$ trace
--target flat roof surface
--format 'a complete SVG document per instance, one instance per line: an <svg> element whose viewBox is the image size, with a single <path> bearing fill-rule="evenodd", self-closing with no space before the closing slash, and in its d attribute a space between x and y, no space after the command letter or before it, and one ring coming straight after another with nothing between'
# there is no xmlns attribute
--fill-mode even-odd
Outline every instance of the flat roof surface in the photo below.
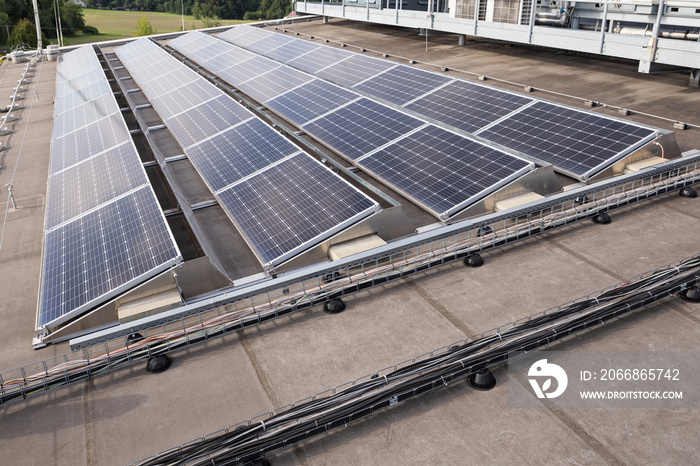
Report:
<svg viewBox="0 0 700 466"><path fill-rule="evenodd" d="M338 315L323 314L319 306L173 354L173 367L161 374L148 374L142 364L0 407L0 463L16 465L37 464L93 465L129 463L464 338L557 305L699 252L700 200L670 194L613 212L610 226L583 222L485 253L485 267L470 269L458 262L347 298L348 310ZM563 464L700 464L700 410L610 409L516 409L508 407L508 373L502 368L494 371L499 383L491 392L474 391L463 382L429 393L270 458L273 464ZM660 116L670 121L634 114L629 119L669 129L675 119L699 125L700 90L687 87L688 76L680 74L638 75L636 63L569 55L545 50L478 41L459 48L456 35L434 35L426 38L415 31L332 19L327 25L316 21L285 26L289 30L474 73L519 83L515 85L491 82L515 90L528 85ZM41 243L55 82L55 62L38 63L12 135L1 138L11 149L0 154L0 186L12 182L20 210L2 207L6 217L0 254L0 371L69 351L66 342L34 352L32 345L41 260ZM557 350L695 351L700 349L700 306L672 298L555 346ZM3 64L0 68L0 95L10 95L25 65ZM700 148L700 129L696 127L675 133L682 150ZM537 96L583 107L583 101L536 91ZM1 189L0 205L7 206L7 190ZM595 111L617 113L599 106Z"/></svg>

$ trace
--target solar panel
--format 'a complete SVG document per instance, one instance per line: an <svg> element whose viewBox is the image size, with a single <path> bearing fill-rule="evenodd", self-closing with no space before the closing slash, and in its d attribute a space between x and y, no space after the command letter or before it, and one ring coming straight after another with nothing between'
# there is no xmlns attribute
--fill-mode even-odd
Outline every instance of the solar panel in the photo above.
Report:
<svg viewBox="0 0 700 466"><path fill-rule="evenodd" d="M434 122L447 125L459 130L479 135L485 139L552 164L557 171L584 180L597 173L652 139L656 130L586 112L575 110L512 93L418 69L353 53L340 49L306 42L304 46L298 45L302 41L298 39L275 49L276 57L292 66L323 78L355 89L369 96L401 106ZM356 124L353 117L342 118L348 110L342 109L316 121L302 122L307 116L318 117L312 112L307 112L308 100L290 93L289 98L285 96L269 103L271 108L295 122L304 125L306 130L340 152L355 153L351 158L356 159L369 147L377 147L370 143L362 147L361 137L352 140L355 131L367 131L368 126ZM270 44L274 33L268 31L267 35L255 32ZM233 41L244 47L249 47L248 39ZM259 46L259 51L270 57L272 51ZM292 47L298 47L301 54L293 58ZM326 120L329 124L324 128L320 123Z"/></svg>
<svg viewBox="0 0 700 466"><path fill-rule="evenodd" d="M226 53L230 49L225 42L217 40L217 41L208 42L206 46L198 50L198 54L199 53L205 56L214 57L221 56L219 55ZM194 42L194 45L199 45L199 42Z"/></svg>
<svg viewBox="0 0 700 466"><path fill-rule="evenodd" d="M560 171L564 171L583 179L590 177L630 151L653 138L657 131L630 123L574 109L540 101L526 108L480 133L480 136L550 163Z"/></svg>
<svg viewBox="0 0 700 466"><path fill-rule="evenodd" d="M289 155L298 152L298 148L259 119L252 119L187 149L187 155L210 187L213 193Z"/></svg>
<svg viewBox="0 0 700 466"><path fill-rule="evenodd" d="M296 58L320 47L320 45L308 41L297 39L295 39L282 46L269 51L265 55L270 58L286 63Z"/></svg>
<svg viewBox="0 0 700 466"><path fill-rule="evenodd" d="M230 61L230 65L239 65L243 62L249 59L256 57L257 55L253 53L243 49L234 47L229 47L229 50L220 56ZM210 36L205 36L209 39L214 39Z"/></svg>
<svg viewBox="0 0 700 466"><path fill-rule="evenodd" d="M254 117L251 113L226 96L221 95L212 100L206 101L195 107L170 118L166 120L168 126L184 148L222 131L236 124Z"/></svg>
<svg viewBox="0 0 700 466"><path fill-rule="evenodd" d="M419 69L413 68L404 65L400 65L355 86L355 89L365 92L370 95L398 105L402 105L452 80L451 78Z"/></svg>
<svg viewBox="0 0 700 466"><path fill-rule="evenodd" d="M45 238L45 250L38 322L39 327L65 320L83 312L141 281L179 262L181 257L174 243L168 226L150 187L144 187L102 207L46 233Z"/></svg>
<svg viewBox="0 0 700 466"><path fill-rule="evenodd" d="M60 224L109 201L135 188L148 184L148 180L133 144L125 143L49 177L47 193L47 200L45 228L49 230Z"/></svg>
<svg viewBox="0 0 700 466"><path fill-rule="evenodd" d="M109 117L99 120L76 131L69 133L54 140L52 149L51 166L51 173L55 173L83 160L93 155L120 144L131 138L122 118L118 113Z"/></svg>
<svg viewBox="0 0 700 466"><path fill-rule="evenodd" d="M256 77L238 85L238 88L260 102L264 102L300 85L308 82L314 78L306 74L286 67L279 67L266 73Z"/></svg>
<svg viewBox="0 0 700 466"><path fill-rule="evenodd" d="M462 136L431 125L417 131L361 160L360 165L376 176L385 181L440 216L446 218L498 188L531 170L531 163Z"/></svg>
<svg viewBox="0 0 700 466"><path fill-rule="evenodd" d="M57 65L57 88L65 91L56 96L54 132L52 144L51 167L47 192L42 283L37 321L38 328L53 326L75 317L180 261L181 257L146 175L138 154L93 47L84 47L66 55Z"/></svg>
<svg viewBox="0 0 700 466"><path fill-rule="evenodd" d="M139 85L142 89L147 90L155 98L173 91L193 82L198 79L197 74L188 69L176 69L162 74L148 81L140 80Z"/></svg>
<svg viewBox="0 0 700 466"><path fill-rule="evenodd" d="M289 64L294 67L310 73L315 73L344 59L350 58L353 54L350 52L340 49L322 46L301 56L290 61Z"/></svg>
<svg viewBox="0 0 700 466"><path fill-rule="evenodd" d="M54 119L54 128L53 137L56 138L87 125L95 121L120 111L115 100L111 94L106 94L95 99L78 105L64 112L58 117Z"/></svg>
<svg viewBox="0 0 700 466"><path fill-rule="evenodd" d="M339 62L318 72L318 76L329 80L339 84L351 87L369 78L398 65L394 63L360 55L353 55L349 58Z"/></svg>
<svg viewBox="0 0 700 466"><path fill-rule="evenodd" d="M171 40L168 45L175 47L176 46L183 46L187 44L191 43L197 40L197 35L193 34L183 34Z"/></svg>
<svg viewBox="0 0 700 466"><path fill-rule="evenodd" d="M218 35L222 37L225 37L227 41L232 42L252 32L250 27L243 25L239 25L228 30Z"/></svg>
<svg viewBox="0 0 700 466"><path fill-rule="evenodd" d="M203 79L191 82L186 89L178 89L154 98L148 93L149 99L162 118L166 119L174 115L190 109L198 105L204 101L208 101L222 94L212 85Z"/></svg>
<svg viewBox="0 0 700 466"><path fill-rule="evenodd" d="M263 263L275 265L317 242L328 237L351 223L369 215L376 210L378 205L306 154L299 154L278 164L219 193L220 202L227 208L236 224L256 251Z"/></svg>
<svg viewBox="0 0 700 466"><path fill-rule="evenodd" d="M309 121L353 100L357 99L357 95L342 88L318 79L314 80L271 100L266 102L267 106L300 126Z"/></svg>
<svg viewBox="0 0 700 466"><path fill-rule="evenodd" d="M530 98L492 88L459 80L451 83L405 106L406 109L416 112L426 117L462 130L472 133L485 126L492 123L527 104L535 101Z"/></svg>
<svg viewBox="0 0 700 466"><path fill-rule="evenodd" d="M367 153L423 125L422 121L366 98L361 98L357 101L353 102L303 126L303 129L332 148L353 160L361 157Z"/></svg>
<svg viewBox="0 0 700 466"><path fill-rule="evenodd" d="M266 37L249 45L247 48L252 51L256 53L263 54L267 54L272 50L289 43L295 39L279 34L271 34Z"/></svg>
<svg viewBox="0 0 700 466"><path fill-rule="evenodd" d="M235 64L219 73L219 76L223 79L236 86L238 86L244 82L259 76L280 66L279 64L275 63L268 59L259 56L255 56L241 64Z"/></svg>
<svg viewBox="0 0 700 466"><path fill-rule="evenodd" d="M231 67L233 64L231 60L226 55L221 55L204 60L199 59L194 55L190 55L191 58L201 64L205 68L211 72L217 74L227 68Z"/></svg>
<svg viewBox="0 0 700 466"><path fill-rule="evenodd" d="M54 108L55 115L59 115L71 109L76 106L89 101L106 94L111 94L111 88L106 80L91 84L91 85L81 89L77 89L61 98L56 98Z"/></svg>
<svg viewBox="0 0 700 466"><path fill-rule="evenodd" d="M99 65L99 69L92 69L85 73L57 85L56 92L56 98L59 98L74 91L88 86L104 79L104 73Z"/></svg>
<svg viewBox="0 0 700 466"><path fill-rule="evenodd" d="M188 157L261 260L266 266L273 266L372 213L378 207L376 203L314 160L256 116L237 125L238 112L230 116L209 106L213 101L202 100L197 104L192 91L196 86L209 87L223 99L240 105L196 75L194 81L157 98L151 98L155 89L144 87L143 91L183 145ZM233 65L219 74L233 84L250 80L248 91L274 96L297 84L293 80L298 76L300 85L314 78L298 72L272 73L266 78L260 71L276 69L280 65L262 57L255 57L241 65ZM150 41L136 49L127 49L126 56L130 61L136 52L143 53L156 46ZM161 66L165 70L185 66L168 56ZM139 85L144 79L140 68L126 65ZM235 125L218 133L226 123ZM280 88L274 77L284 80ZM250 215L259 215L258 220L251 219ZM158 49L158 54L167 55L165 51ZM267 190L250 193L256 188ZM121 57L121 52L124 46L115 52ZM337 197L332 202L330 193Z"/></svg>
<svg viewBox="0 0 700 466"><path fill-rule="evenodd" d="M224 39L242 46L246 48L252 44L273 34L275 34L258 27L246 26L241 26L235 27L219 35Z"/></svg>

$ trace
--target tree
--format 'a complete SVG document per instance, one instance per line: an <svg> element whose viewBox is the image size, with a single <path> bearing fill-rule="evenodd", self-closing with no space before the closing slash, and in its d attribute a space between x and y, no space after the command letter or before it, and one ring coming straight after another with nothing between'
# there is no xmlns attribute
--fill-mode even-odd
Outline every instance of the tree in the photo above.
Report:
<svg viewBox="0 0 700 466"><path fill-rule="evenodd" d="M9 38L9 45L15 45L25 43L32 47L37 47L37 37L35 25L26 18L22 18L18 24L12 31Z"/></svg>
<svg viewBox="0 0 700 466"><path fill-rule="evenodd" d="M145 16L139 19L136 24L136 28L134 36L144 36L156 34L156 31Z"/></svg>
<svg viewBox="0 0 700 466"><path fill-rule="evenodd" d="M63 34L66 36L71 36L76 35L79 31L83 31L85 24L84 15L81 6L72 2L68 1L61 4L61 22Z"/></svg>
<svg viewBox="0 0 700 466"><path fill-rule="evenodd" d="M260 11L265 15L265 19L275 19L282 18L288 14L293 10L293 5L290 0L262 0L260 7Z"/></svg>
<svg viewBox="0 0 700 466"><path fill-rule="evenodd" d="M206 16L201 18L203 28L210 28L217 27L221 26L221 22L217 16L211 17L206 17Z"/></svg>
<svg viewBox="0 0 700 466"><path fill-rule="evenodd" d="M10 23L9 15L4 11L0 10L0 43L6 43L8 39L7 31L8 26L1 26L4 25L9 25Z"/></svg>

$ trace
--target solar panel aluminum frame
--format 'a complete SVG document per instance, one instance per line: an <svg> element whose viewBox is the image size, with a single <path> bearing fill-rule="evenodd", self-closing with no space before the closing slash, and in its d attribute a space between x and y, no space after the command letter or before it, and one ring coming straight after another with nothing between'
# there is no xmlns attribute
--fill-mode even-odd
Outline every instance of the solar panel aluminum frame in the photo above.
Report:
<svg viewBox="0 0 700 466"><path fill-rule="evenodd" d="M500 151L529 163L526 166L488 188L481 191L475 195L468 198L444 212L438 212L411 196L394 184L389 182L384 178L368 169L359 161L354 160L346 156L343 151L339 149L329 142L315 136L311 133L308 133L335 152L387 186L398 192L415 204L419 206L445 223L453 216L471 205L476 203L498 190L514 181L531 172L536 168L536 164L527 158L515 155L513 150L506 149L498 147ZM406 137L405 135L388 142L373 150L371 153L378 151ZM348 89L340 85L339 87L359 94L358 98L345 104L349 105L361 99L363 92L353 88ZM372 102L392 108L391 106L375 100L370 96L369 98ZM486 143L475 138L470 138L484 145L493 147L493 144ZM426 121L422 116L413 114L413 117L423 121ZM345 105L341 106L328 112L322 116L332 113ZM458 131L450 131L463 137L468 137ZM282 64L280 66L288 66L293 69L300 71L290 65ZM285 117L273 109L269 109L276 114ZM454 82L454 80L448 80L444 85ZM435 91L436 89L433 90L421 96L422 97ZM257 55L266 58L266 55L257 53ZM438 76L442 76L440 74L428 71ZM230 45L234 47L241 47L235 44ZM408 114L405 110L400 109L398 110ZM390 70L396 68L396 65L388 69ZM243 231L237 225L238 231ZM329 82L317 77L324 82ZM299 125L302 130L304 125ZM330 83L333 85L338 86L337 84ZM384 72L380 72L376 76ZM313 74L301 71L308 74Z"/></svg>
<svg viewBox="0 0 700 466"><path fill-rule="evenodd" d="M142 190L147 190L151 200L160 210L160 205L146 174L146 170L140 162L136 148L132 139L130 137L118 144L109 147L79 162L79 164L98 155L126 144L130 144L133 149L133 155L138 160L138 164L146 182L110 200L92 208L55 226L50 230L44 230L42 240L42 265L38 287L38 296L35 325L35 329L38 334L44 334L71 320L81 317L89 310L103 305L128 290L142 283L181 262L183 258L169 225L161 211L162 219L175 252L175 256L171 259L134 278L123 284L95 297L91 300L48 322L41 324L42 288L44 284L44 262L46 258L46 235L52 231L62 227L82 216L96 211L124 197ZM85 66L90 66L102 74L102 79L92 84L101 82L108 83L102 67L92 47L86 47L74 53L89 55L85 62ZM115 104L115 112L101 119L109 118L120 113L113 96L112 100ZM107 93L84 101L80 105L92 102L101 97L111 93ZM126 123L120 117L119 122L127 132L129 134ZM52 133L52 155L56 135ZM65 95L57 98L57 103L68 97ZM44 215L44 226L48 215L48 210ZM67 111L77 107L77 105L66 110ZM58 116L54 109L54 117ZM49 170L49 177L53 176ZM63 61L58 66L63 66ZM64 82L72 81L68 79ZM57 82L57 87L61 84Z"/></svg>
<svg viewBox="0 0 700 466"><path fill-rule="evenodd" d="M364 210L331 228L310 239L272 260L267 262L261 257L251 241L227 209L223 209L226 214L241 234L241 236L262 265L265 273L273 273L277 267L294 258L303 252L315 246L320 246L325 241L340 233L344 230L358 222L365 220L376 214L381 210L381 206L374 199L370 198L374 204L369 208ZM343 178L339 177L342 182L359 192L361 191ZM293 156L309 156L302 152L299 152ZM314 159L315 162L320 164L326 170L332 171L327 167ZM276 165L274 164L266 168Z"/></svg>
<svg viewBox="0 0 700 466"><path fill-rule="evenodd" d="M475 204L509 184L533 172L536 168L536 164L520 157L516 157L530 163L524 167L506 178L457 204L444 212L438 212L429 207L386 179L373 172L363 165L361 161L355 164L369 175L378 180L383 184L390 187L404 197L441 220L446 223L454 216L458 214L463 210ZM509 156L514 154L506 152Z"/></svg>
<svg viewBox="0 0 700 466"><path fill-rule="evenodd" d="M632 154L651 142L658 139L664 134L671 134L674 132L668 131L664 131L654 127L615 117L594 112L583 110L572 106L541 99L534 99L534 102L526 105L517 110L510 113L492 124L478 130L474 135L480 140L485 142L489 145L499 148L513 154L518 154L520 158L528 160L535 160L542 165L552 165L556 172L567 176L582 182L586 182L599 174L612 167L615 163ZM513 116L533 105L536 102L541 102L576 111L588 113L600 118L618 122L651 130L652 134L616 154L616 155L608 159L580 175L565 169L560 168L550 162L540 158L524 154L516 149L510 148L479 135L484 131Z"/></svg>
<svg viewBox="0 0 700 466"><path fill-rule="evenodd" d="M555 166L554 167L557 172L570 176L583 182L586 182L600 173L609 168L617 162L630 155L661 136L661 135L657 129L643 125L637 125L635 126L645 127L655 131L655 132L637 143L620 152L614 156L601 163L592 169L579 176L574 174L567 170L561 169ZM621 120L629 123L627 120Z"/></svg>
<svg viewBox="0 0 700 466"><path fill-rule="evenodd" d="M497 89L508 94L529 98L532 102L521 107L498 120L471 133L461 130L450 125L425 116L417 112L406 109L410 104L431 94L443 86L439 86L400 106L405 111L413 116L417 117L441 127L457 131L461 134L470 134L477 137L488 145L499 148L513 154L517 154L522 158L545 165L553 165L555 171L579 181L585 182L605 171L624 158L632 154L654 140L660 137L659 129L634 122L583 110L573 107L545 100L532 98L519 93L503 89ZM561 168L535 156L524 154L516 149L510 148L479 135L480 133L507 118L520 112L535 102L542 102L577 111L593 114L599 117L643 128L647 128L656 132L632 145L582 174L577 174ZM359 89L355 85L350 89L359 94L381 102L381 98L374 97L366 91ZM461 81L481 87L490 88L486 85L456 78L450 82ZM444 74L429 70L421 70L443 78ZM329 82L326 78L320 77L318 72L306 72L312 75ZM297 70L292 61L285 64ZM247 47L230 42L237 47L247 49ZM373 76L374 78L390 70L386 70ZM328 46L319 43L321 49ZM245 29L255 27L246 25ZM261 56L266 56L266 54L257 54Z"/></svg>
<svg viewBox="0 0 700 466"><path fill-rule="evenodd" d="M173 245L177 253L176 257L160 265L105 293L61 316L41 326L39 322L41 307L41 299L38 300L36 313L35 328L38 335L45 334L63 324L80 316L98 305L102 306L127 291L168 270L182 262L183 257L176 241L173 240ZM159 205L157 198L153 190L149 185L147 189L154 202ZM171 238L174 238L172 231L163 214L163 220L166 228ZM39 280L39 292L38 296L41 297L41 289L43 282L43 265ZM44 249L46 245L45 239L42 243L42 257L44 257ZM141 189L145 189L145 185L130 191L135 192Z"/></svg>
<svg viewBox="0 0 700 466"><path fill-rule="evenodd" d="M354 215L291 249L273 260L266 262L259 254L253 243L246 235L243 230L226 208L223 210L241 234L244 240L261 264L266 272L272 271L278 266L312 247L317 246L322 242L362 220L381 210L381 206L376 201L348 182L341 177L336 177L340 180L354 190L372 201L372 206ZM258 172L235 182L215 192L209 185L204 177L202 178L221 205L219 194L241 182L253 177L266 169L274 166L282 161L279 161ZM319 162L308 154L297 152L295 156L305 156L310 158L327 170L332 171L327 167ZM198 173L202 176L197 166L193 164ZM263 59L270 60L263 56L255 54ZM278 63L278 67L283 65ZM310 80L315 79L310 76ZM285 157L285 160L290 157Z"/></svg>

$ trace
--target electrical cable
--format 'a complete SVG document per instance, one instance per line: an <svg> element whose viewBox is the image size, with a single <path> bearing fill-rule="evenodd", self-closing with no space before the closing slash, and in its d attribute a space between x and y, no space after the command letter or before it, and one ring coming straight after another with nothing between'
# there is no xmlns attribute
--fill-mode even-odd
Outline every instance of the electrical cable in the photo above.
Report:
<svg viewBox="0 0 700 466"><path fill-rule="evenodd" d="M402 367L397 367L381 376L377 373L371 378L346 384L344 389L294 405L263 420L251 420L248 424L216 433L175 448L133 464L141 466L168 465L240 464L252 462L268 453L341 426L417 395L461 379L483 368L504 362L514 352L534 350L566 337L575 332L593 327L643 307L700 282L700 255L678 265L659 270L641 278L564 306L555 312L540 315L524 322L515 323L501 331L451 347L443 353L416 360Z"/></svg>
<svg viewBox="0 0 700 466"><path fill-rule="evenodd" d="M535 219L514 224L481 236L473 236L412 256L394 260L386 265L377 265L373 268L360 267L327 283L320 279L317 285L294 293L290 293L264 304L226 312L188 326L151 335L137 342L124 341L123 345L89 357L86 350L84 358L67 359L50 367L43 363L43 370L28 373L21 367L21 374L4 379L0 373L0 405L50 389L62 386L132 364L136 361L150 358L173 351L227 332L238 330L254 325L355 292L411 275L443 263L461 258L478 251L499 246L592 216L609 209L622 202L626 205L655 193L665 192L672 187L682 186L700 176L699 169L607 197L582 204L575 204L570 208Z"/></svg>

